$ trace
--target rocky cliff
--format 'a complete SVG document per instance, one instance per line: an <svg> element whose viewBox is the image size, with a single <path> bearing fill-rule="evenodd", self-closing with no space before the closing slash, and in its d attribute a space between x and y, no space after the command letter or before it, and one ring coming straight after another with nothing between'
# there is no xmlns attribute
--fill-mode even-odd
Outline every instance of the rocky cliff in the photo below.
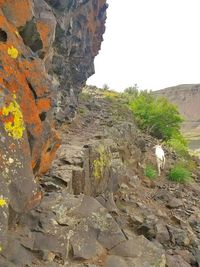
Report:
<svg viewBox="0 0 200 267"><path fill-rule="evenodd" d="M160 95L168 98L170 102L175 103L178 107L180 112L186 120L183 126L183 130L187 132L189 131L199 132L200 128L200 106L199 108L200 100L200 84L187 84L183 85L180 85L168 88L154 92L156 95Z"/></svg>
<svg viewBox="0 0 200 267"><path fill-rule="evenodd" d="M105 27L106 11L107 5L105 0L0 0L0 122L0 130L1 134L0 143L0 207L1 211L0 222L0 251L4 251L11 243L7 243L8 235L7 231L12 227L12 218L17 214L23 214L39 203L43 195L35 177L39 177L48 170L60 144L60 139L55 130L55 118L59 123L68 120L72 120L76 113L78 95L87 79L94 71L93 61L100 48Z"/></svg>

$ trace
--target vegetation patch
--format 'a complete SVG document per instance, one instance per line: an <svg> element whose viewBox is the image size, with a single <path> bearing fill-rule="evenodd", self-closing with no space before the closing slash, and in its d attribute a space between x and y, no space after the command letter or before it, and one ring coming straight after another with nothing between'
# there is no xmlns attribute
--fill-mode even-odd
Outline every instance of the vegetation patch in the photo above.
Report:
<svg viewBox="0 0 200 267"><path fill-rule="evenodd" d="M151 135L156 138L162 140L170 147L180 156L183 157L188 156L188 144L181 132L181 126L183 121L184 121L179 112L177 107L169 102L166 98L162 97L157 97L152 94L152 92L144 91L139 92L136 87L130 87L125 90L123 97L127 97L127 103L133 113L136 122L139 128L146 133Z"/></svg>
<svg viewBox="0 0 200 267"><path fill-rule="evenodd" d="M168 176L169 180L176 182L183 183L185 183L191 181L191 172L185 167L181 164L177 164L177 165L173 167L170 171L169 175Z"/></svg>
<svg viewBox="0 0 200 267"><path fill-rule="evenodd" d="M154 180L157 176L157 172L153 166L149 164L148 164L145 168L144 172L145 176L152 180Z"/></svg>
<svg viewBox="0 0 200 267"><path fill-rule="evenodd" d="M188 144L187 142L182 135L176 135L166 142L166 144L170 146L178 155L184 157L189 155Z"/></svg>
<svg viewBox="0 0 200 267"><path fill-rule="evenodd" d="M79 108L78 110L80 114L85 114L87 112L86 108Z"/></svg>
<svg viewBox="0 0 200 267"><path fill-rule="evenodd" d="M102 93L103 97L107 98L105 99L111 100L109 101L116 100L118 98L120 98L120 94L114 91L108 90L102 90Z"/></svg>
<svg viewBox="0 0 200 267"><path fill-rule="evenodd" d="M111 161L111 153L107 150L106 149L103 145L100 145L97 150L99 156L95 161L94 159L93 166L93 174L96 180L100 180L104 178L104 174L105 168L109 166Z"/></svg>
<svg viewBox="0 0 200 267"><path fill-rule="evenodd" d="M86 92L82 92L80 95L80 99L84 101L89 101L91 99L91 95L90 94Z"/></svg>
<svg viewBox="0 0 200 267"><path fill-rule="evenodd" d="M178 111L176 106L168 102L167 98L159 97L155 97L150 93L144 91L139 94L129 105L134 115L136 121L139 127L146 132L159 139L165 140L169 140L175 136L175 135L180 134L181 136L180 130L183 120Z"/></svg>

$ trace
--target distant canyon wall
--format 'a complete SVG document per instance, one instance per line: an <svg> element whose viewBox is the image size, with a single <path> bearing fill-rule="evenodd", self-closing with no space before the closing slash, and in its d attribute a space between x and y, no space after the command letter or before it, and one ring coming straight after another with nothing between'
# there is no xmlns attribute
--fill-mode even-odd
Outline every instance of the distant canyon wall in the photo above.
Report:
<svg viewBox="0 0 200 267"><path fill-rule="evenodd" d="M183 125L183 131L186 132L200 133L200 84L188 84L184 85L180 85L156 91L153 93L156 95L162 96L166 97L169 101L177 105L179 110L183 117L184 117L185 121Z"/></svg>

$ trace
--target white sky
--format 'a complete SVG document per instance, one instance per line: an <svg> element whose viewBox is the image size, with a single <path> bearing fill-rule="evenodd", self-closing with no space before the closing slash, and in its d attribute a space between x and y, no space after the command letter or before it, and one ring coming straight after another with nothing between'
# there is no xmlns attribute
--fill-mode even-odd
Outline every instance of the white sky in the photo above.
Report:
<svg viewBox="0 0 200 267"><path fill-rule="evenodd" d="M109 6L107 13L106 31L101 51L95 60L95 65L96 73L86 82L101 87L106 83L112 89L121 91L127 87L137 83L140 89L151 89L155 90L179 84L190 83L200 83L200 0L108 0Z"/></svg>

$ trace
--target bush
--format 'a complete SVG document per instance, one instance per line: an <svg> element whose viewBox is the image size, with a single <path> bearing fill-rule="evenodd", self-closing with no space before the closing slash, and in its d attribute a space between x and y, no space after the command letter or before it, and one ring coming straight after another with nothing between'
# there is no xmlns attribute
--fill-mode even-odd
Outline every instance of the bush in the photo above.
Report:
<svg viewBox="0 0 200 267"><path fill-rule="evenodd" d="M183 156L184 157L189 155L188 147L188 143L187 142L182 135L176 135L171 138L171 139L166 142L179 156Z"/></svg>
<svg viewBox="0 0 200 267"><path fill-rule="evenodd" d="M183 166L179 164L175 166L170 170L169 176L169 180L181 183L183 183L187 182L191 180L191 173L188 169Z"/></svg>
<svg viewBox="0 0 200 267"><path fill-rule="evenodd" d="M134 115L136 122L140 128L158 139L169 140L176 135L181 135L180 130L181 124L183 120L178 111L176 106L170 103L166 98L160 97L154 97L151 92L146 91L140 93L129 105Z"/></svg>
<svg viewBox="0 0 200 267"><path fill-rule="evenodd" d="M108 100L115 100L120 97L120 94L114 91L108 90L103 90L103 88L101 92L103 96L104 97Z"/></svg>
<svg viewBox="0 0 200 267"><path fill-rule="evenodd" d="M131 95L133 97L137 97L139 94L139 90L137 84L136 84L133 86L129 87L124 90L124 93L128 95Z"/></svg>
<svg viewBox="0 0 200 267"><path fill-rule="evenodd" d="M157 173L153 166L149 165L147 165L144 172L145 176L146 176L150 179L152 180L156 178L157 174Z"/></svg>
<svg viewBox="0 0 200 267"><path fill-rule="evenodd" d="M104 83L106 84L103 84L102 89L105 90L109 90L109 88L108 84Z"/></svg>

